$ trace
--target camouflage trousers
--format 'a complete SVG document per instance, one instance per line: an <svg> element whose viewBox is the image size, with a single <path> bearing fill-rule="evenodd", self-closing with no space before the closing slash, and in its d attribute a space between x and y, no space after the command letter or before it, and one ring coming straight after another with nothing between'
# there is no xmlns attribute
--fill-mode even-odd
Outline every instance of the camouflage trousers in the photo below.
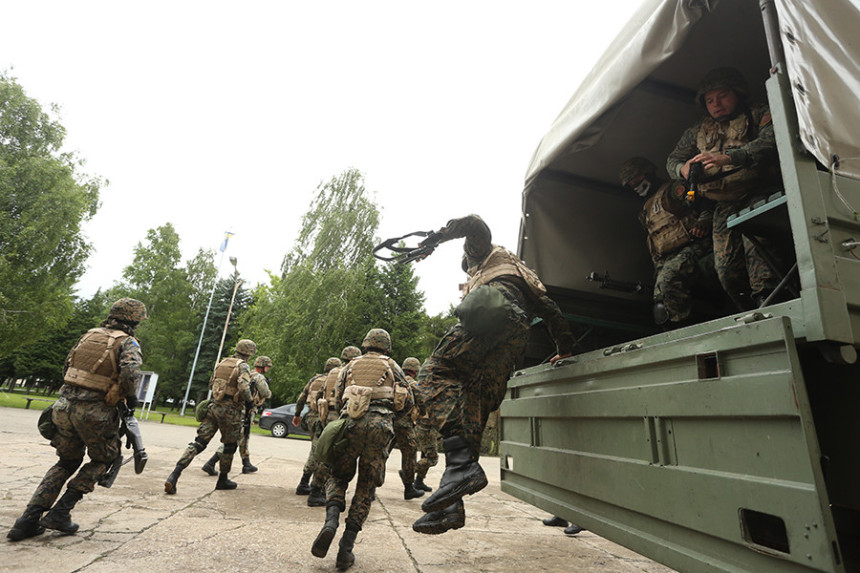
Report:
<svg viewBox="0 0 860 573"><path fill-rule="evenodd" d="M119 420L116 407L106 405L102 394L94 401L83 401L66 398L62 393L53 406L52 419L57 429L51 442L60 460L50 468L30 499L29 504L48 508L52 506L67 481L69 489L73 489L85 494L93 491L98 480L102 478L112 462L120 453L121 445L118 435ZM85 454L91 459L81 467ZM69 479L80 466L78 473L70 480ZM73 394L78 388L67 393Z"/></svg>
<svg viewBox="0 0 860 573"><path fill-rule="evenodd" d="M727 228L727 220L729 216L748 206L759 197L755 196L741 201L717 201L713 216L714 266L722 286L731 299L742 308L746 308L740 294L753 295L772 290L778 282L775 276L752 243L742 235L739 230Z"/></svg>
<svg viewBox="0 0 860 573"><path fill-rule="evenodd" d="M315 452L317 443L322 431L322 426L319 421L318 413L310 409L306 415L306 419L311 439L311 448L303 469L303 474L312 474L316 472L318 463L315 457Z"/></svg>
<svg viewBox="0 0 860 573"><path fill-rule="evenodd" d="M443 437L462 436L468 441L473 451L479 452L483 432L490 414L499 407L505 395L507 381L524 353L528 341L529 329L528 320L512 318L505 327L483 336L472 335L458 323L446 333L432 354L423 364L418 375L418 389L431 425L437 429Z"/></svg>
<svg viewBox="0 0 860 573"><path fill-rule="evenodd" d="M426 476L429 469L438 464L438 455L437 448L438 432L430 425L419 421L416 425L414 431L418 450L421 454L421 458L416 462L416 478L423 480Z"/></svg>
<svg viewBox="0 0 860 573"><path fill-rule="evenodd" d="M348 444L346 450L331 466L331 477L326 486L327 505L334 504L345 509L345 497L348 486L358 470L357 482L345 522L348 529L361 529L368 515L375 489L384 485L385 469L390 444L394 436L391 414L382 414L371 410L359 419L350 421L347 430Z"/></svg>
<svg viewBox="0 0 860 573"><path fill-rule="evenodd" d="M327 464L316 461L316 465L311 484L311 488L318 488L322 490L326 490L328 481L331 476L331 466ZM339 413L335 411L329 411L326 421L326 423L336 420L340 417ZM320 422L319 425L319 432L321 435L324 425Z"/></svg>
<svg viewBox="0 0 860 573"><path fill-rule="evenodd" d="M675 252L655 261L655 274L654 303L663 302L670 321L679 322L689 317L693 309L693 298L692 294L694 283L702 280L702 274L698 261L705 256L711 256L711 241L700 240L687 245Z"/></svg>
<svg viewBox="0 0 860 573"><path fill-rule="evenodd" d="M196 440L188 445L177 463L183 468L187 467L198 453L203 451L217 432L221 431L221 442L226 446L232 446L236 447L243 433L242 428L244 405L234 402L231 397L224 400L211 402L207 415L198 428ZM228 473L232 466L234 448L231 452L225 451L219 455L219 468L222 473Z"/></svg>
<svg viewBox="0 0 860 573"><path fill-rule="evenodd" d="M412 421L411 415L407 413L395 418L393 423L394 433L394 441L399 449L401 456L401 478L404 486L408 486L414 483L416 468L416 459L417 444L414 432L414 425Z"/></svg>

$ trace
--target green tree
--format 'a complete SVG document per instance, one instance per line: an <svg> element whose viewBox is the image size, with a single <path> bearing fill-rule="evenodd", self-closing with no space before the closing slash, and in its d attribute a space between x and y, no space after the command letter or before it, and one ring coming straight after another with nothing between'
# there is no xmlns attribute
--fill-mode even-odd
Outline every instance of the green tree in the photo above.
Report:
<svg viewBox="0 0 860 573"><path fill-rule="evenodd" d="M60 152L66 129L33 99L29 98L15 79L0 71L0 358L43 336L67 321L73 310L73 287L85 269L84 264L91 248L80 232L81 223L94 215L99 205L99 190L103 181L80 172L84 163L73 154Z"/></svg>

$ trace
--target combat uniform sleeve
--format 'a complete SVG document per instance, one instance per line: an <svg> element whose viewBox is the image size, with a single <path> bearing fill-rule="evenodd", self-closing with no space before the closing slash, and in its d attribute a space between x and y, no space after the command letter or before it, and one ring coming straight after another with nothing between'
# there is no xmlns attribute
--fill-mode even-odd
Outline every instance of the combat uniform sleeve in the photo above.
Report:
<svg viewBox="0 0 860 573"><path fill-rule="evenodd" d="M493 247L491 241L491 231L484 221L478 215L469 215L462 218L450 220L439 232L442 242L465 237L464 251L469 258L476 261L483 260L491 251Z"/></svg>
<svg viewBox="0 0 860 573"><path fill-rule="evenodd" d="M761 106L752 110L752 121L757 124L757 137L746 144L736 148L725 150L731 160L731 164L736 166L755 167L771 163L777 158L777 151L774 131L769 108Z"/></svg>
<svg viewBox="0 0 860 573"><path fill-rule="evenodd" d="M404 415L410 412L416 404L411 385L401 367L396 362L392 360L392 364L391 367L394 374L395 384L406 388L408 392L405 404L400 412Z"/></svg>
<svg viewBox="0 0 860 573"><path fill-rule="evenodd" d="M568 324L555 301L544 295L536 299L536 314L541 317L547 326L552 337L555 342L559 356L573 353L574 340Z"/></svg>
<svg viewBox="0 0 860 573"><path fill-rule="evenodd" d="M698 122L695 126L686 130L672 152L668 156L666 168L671 178L676 179L684 179L680 171L683 166L688 160L697 155L700 151L697 145L697 136L701 122Z"/></svg>
<svg viewBox="0 0 860 573"><path fill-rule="evenodd" d="M312 381L316 378L314 377L307 383L299 397L296 403L296 412L301 412L306 404L309 395L309 391Z"/></svg>
<svg viewBox="0 0 860 573"><path fill-rule="evenodd" d="M267 378L263 375L259 373L255 373L255 395L254 400L256 405L261 405L272 395ZM301 413L301 409L297 407L296 411Z"/></svg>
<svg viewBox="0 0 860 573"><path fill-rule="evenodd" d="M142 361L142 356L139 343L135 338L130 336L124 339L119 346L117 358L118 358L119 376L118 380L120 388L120 396L124 397L133 394L141 376L140 372Z"/></svg>
<svg viewBox="0 0 860 573"><path fill-rule="evenodd" d="M237 396L239 396L239 401L246 403L253 401L250 389L251 377L250 368L248 364L244 361L239 364L239 369Z"/></svg>

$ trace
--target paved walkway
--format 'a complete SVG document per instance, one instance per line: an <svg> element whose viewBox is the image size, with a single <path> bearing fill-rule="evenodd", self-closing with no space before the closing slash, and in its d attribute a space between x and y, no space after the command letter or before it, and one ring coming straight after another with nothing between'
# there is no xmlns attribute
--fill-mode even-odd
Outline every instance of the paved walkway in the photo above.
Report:
<svg viewBox="0 0 860 573"><path fill-rule="evenodd" d="M212 450L211 445L183 474L174 497L163 494L163 482L196 429L144 421L141 425L149 460L144 474L136 475L130 465L125 466L111 489L98 488L79 503L72 517L82 527L75 536L61 536L53 532L16 543L6 541L5 533L23 510L34 488L55 459L54 450L35 431L39 410L0 408L0 533L0 572L92 573L193 571L278 572L332 572L341 528L326 559L313 558L309 549L324 520L324 508L307 508L304 497L293 494L310 444L306 440L251 436L252 461L261 469L255 474L231 476L240 484L236 491L214 491L214 480L199 469ZM559 528L544 527L539 520L547 514L500 491L498 461L492 458L481 460L490 479L488 488L466 499L467 519L465 528L434 537L413 533L410 525L420 514L420 500L404 501L398 475L399 453L395 451L388 465L386 481L355 546L356 563L352 572L428 573L542 571L621 573L672 573L669 569L588 532L569 538ZM437 484L442 470L442 460L426 480L431 485Z"/></svg>

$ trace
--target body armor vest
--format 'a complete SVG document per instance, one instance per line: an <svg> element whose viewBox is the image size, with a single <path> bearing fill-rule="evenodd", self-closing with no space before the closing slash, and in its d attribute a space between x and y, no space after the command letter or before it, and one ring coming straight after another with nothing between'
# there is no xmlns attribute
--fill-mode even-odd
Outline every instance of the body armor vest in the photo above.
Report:
<svg viewBox="0 0 860 573"><path fill-rule="evenodd" d="M239 365L245 361L235 357L230 357L221 361L217 366L215 370L214 377L216 381L220 379L227 381L222 394L226 397L232 397L236 395L238 391Z"/></svg>
<svg viewBox="0 0 860 573"><path fill-rule="evenodd" d="M694 211L687 209L685 215L679 216L665 209L665 204L671 199L665 195L672 192L673 183L669 182L660 187L656 193L645 202L642 213L644 226L648 234L648 245L652 258L656 260L694 241L687 229L692 228L698 219Z"/></svg>
<svg viewBox="0 0 860 573"><path fill-rule="evenodd" d="M318 412L318 407L317 401L321 396L325 387L325 383L327 379L327 374L318 374L308 383L308 392L307 403L311 411Z"/></svg>
<svg viewBox="0 0 860 573"><path fill-rule="evenodd" d="M495 245L489 255L477 265L468 269L469 279L463 289L463 296L478 287L484 285L497 278L504 276L513 276L521 278L531 291L538 297L546 295L546 289L535 272L529 268L515 255L503 247Z"/></svg>
<svg viewBox="0 0 860 573"><path fill-rule="evenodd" d="M697 137L697 147L702 152L721 153L744 145L756 137L757 126L754 122L752 113L741 113L729 122L719 122L709 117L702 121ZM752 189L761 185L762 177L758 171L750 168L742 168L731 174L717 180L700 183L699 190L707 198L718 201L733 201L741 199ZM719 168L712 168L705 171L707 177L713 176L720 172L734 171L738 166L726 165ZM756 116L760 116L761 108L756 108Z"/></svg>
<svg viewBox="0 0 860 573"><path fill-rule="evenodd" d="M113 400L109 396L117 398L111 405L117 404L119 398L118 391L110 392L111 389L118 386L119 368L117 361L117 350L122 341L130 335L120 330L114 330L101 327L89 330L79 341L71 352L69 364L64 376L64 382L69 385L82 387L106 393L106 401Z"/></svg>
<svg viewBox="0 0 860 573"><path fill-rule="evenodd" d="M343 398L347 403L347 414L354 419L362 417L368 410L372 402L379 400L391 400L394 404L394 410L402 410L408 392L404 387L397 397L395 377L392 366L393 360L387 356L379 354L365 354L354 359L347 365L346 382Z"/></svg>

